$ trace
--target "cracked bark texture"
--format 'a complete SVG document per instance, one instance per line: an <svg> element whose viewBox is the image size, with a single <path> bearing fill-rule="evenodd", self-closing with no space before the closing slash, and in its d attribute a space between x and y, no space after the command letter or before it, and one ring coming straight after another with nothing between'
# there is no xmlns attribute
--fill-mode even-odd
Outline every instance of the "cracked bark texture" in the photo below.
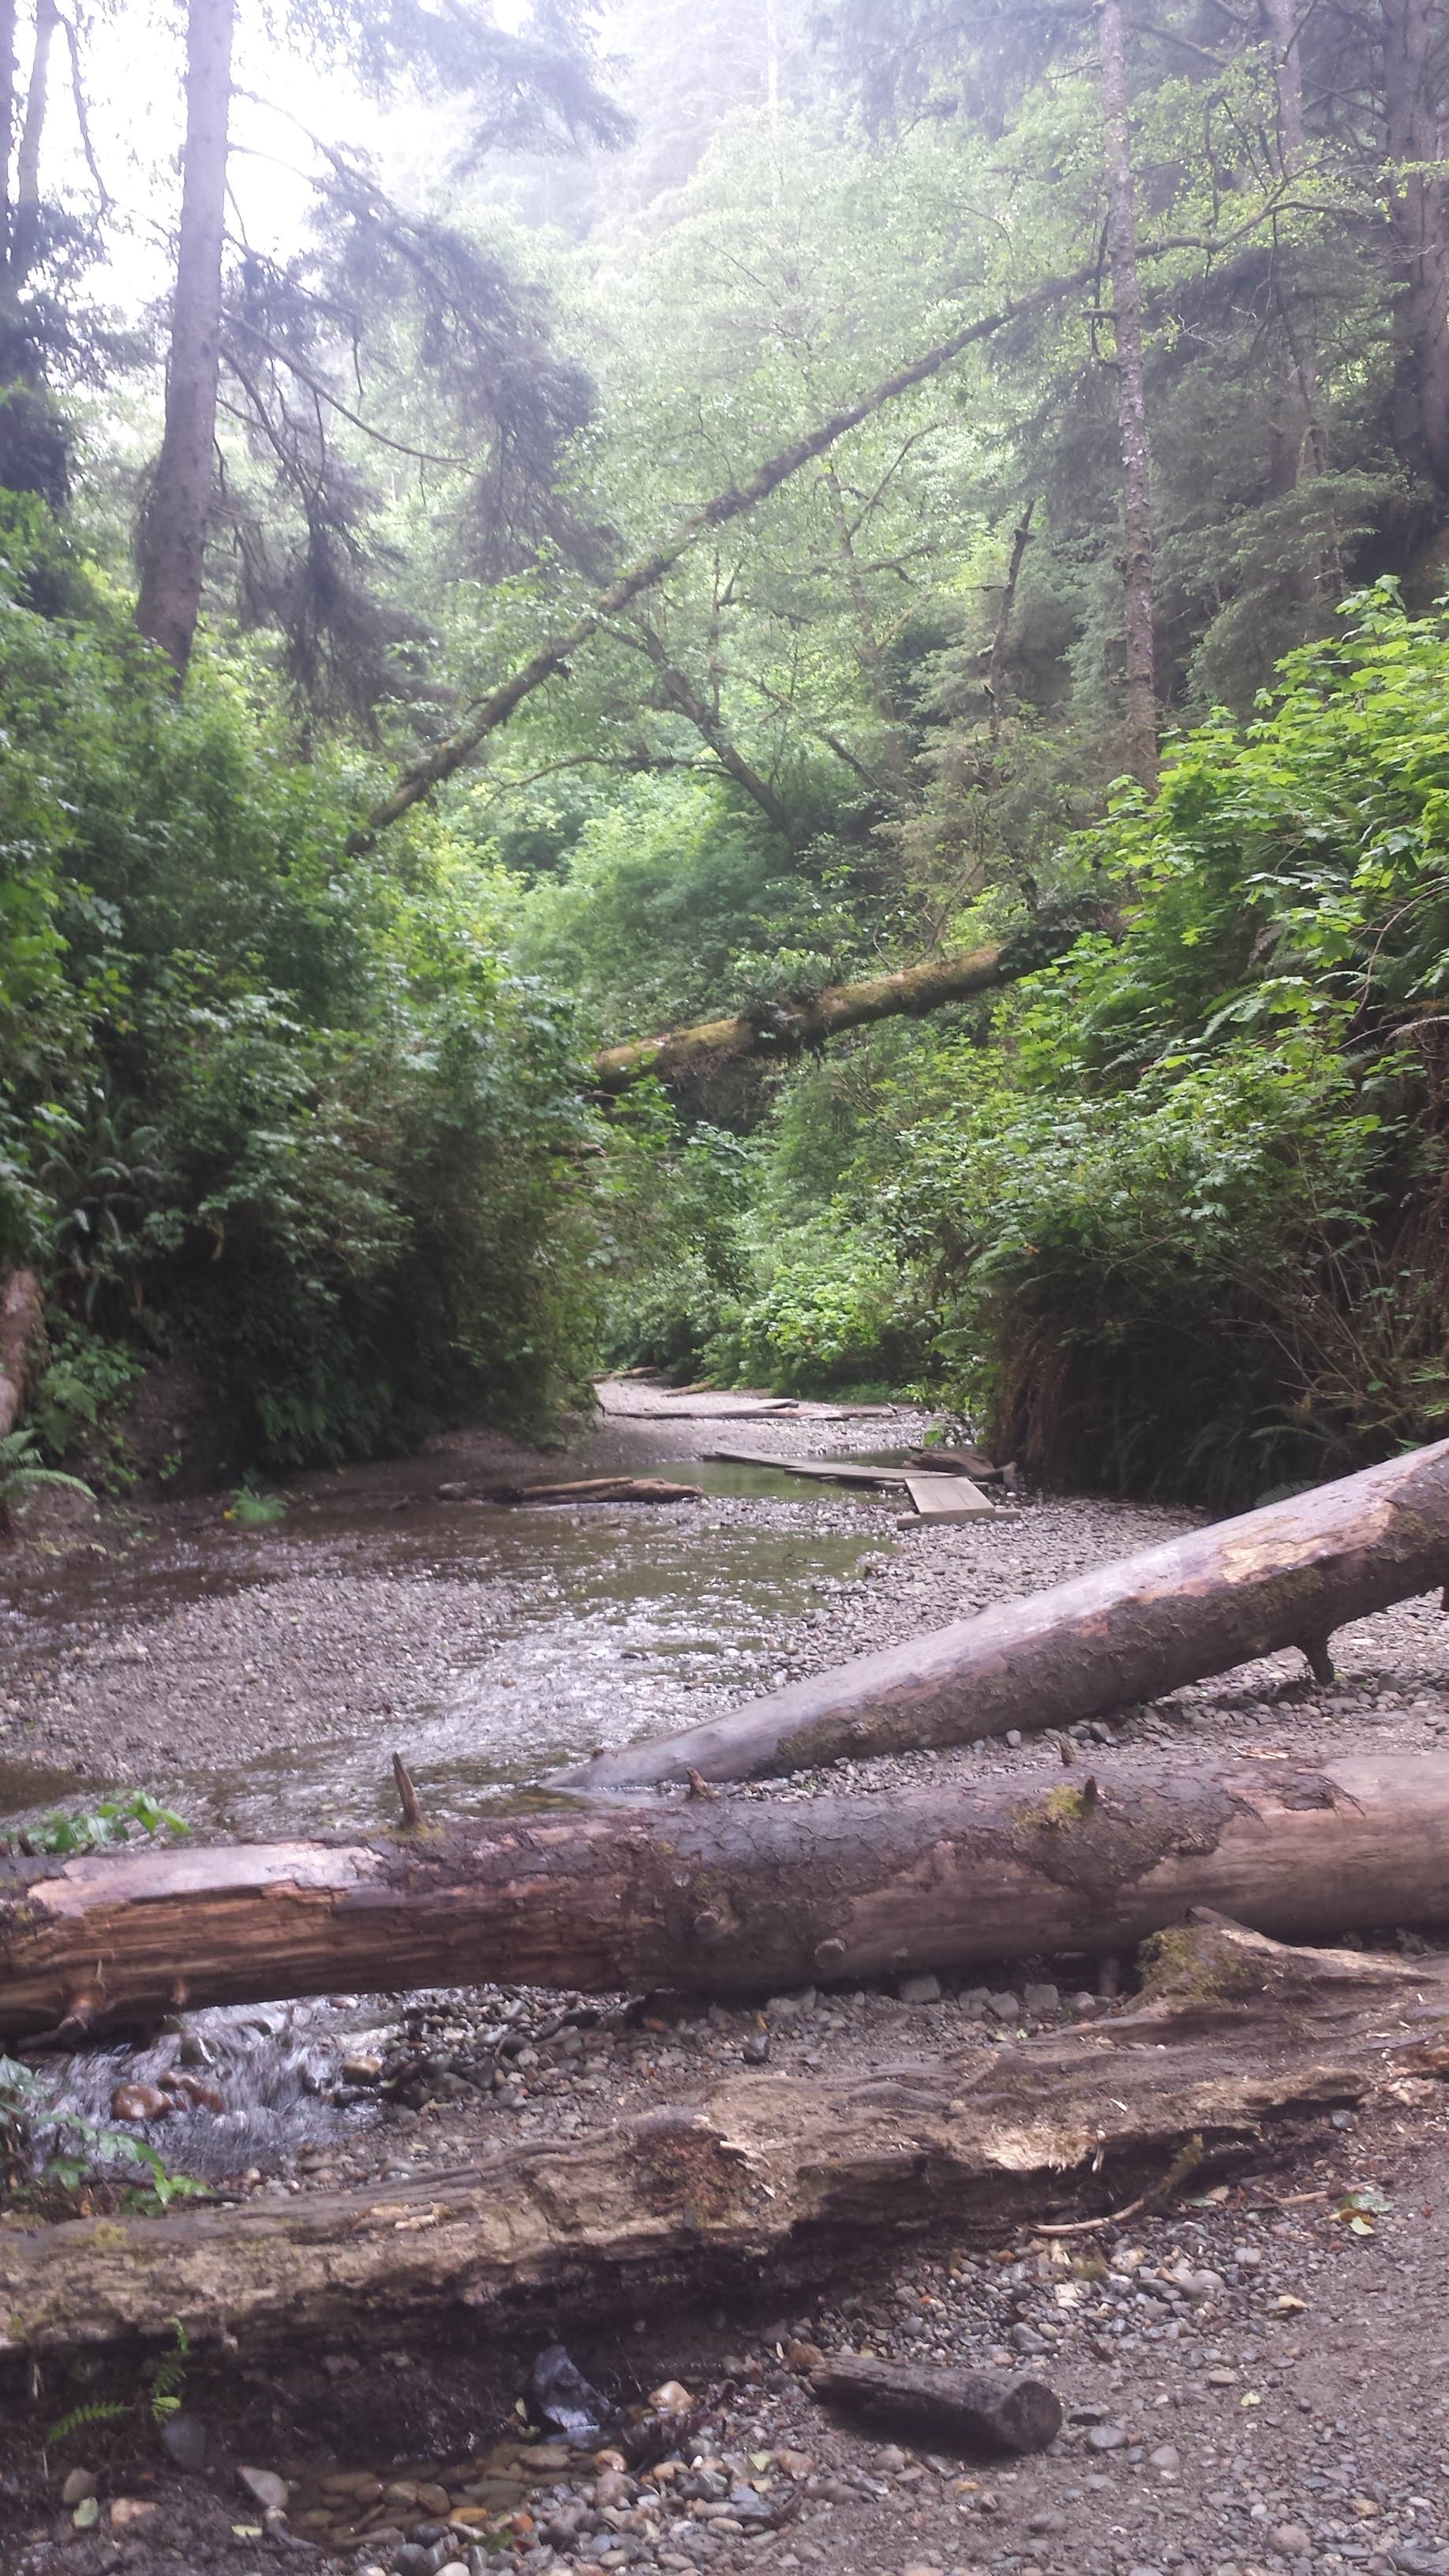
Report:
<svg viewBox="0 0 1449 2576"><path fill-rule="evenodd" d="M818 2277L877 2242L949 2224L957 2237L991 2245L1027 2218L1115 2206L1125 2190L1161 2184L1181 2143L1195 2141L1205 2162L1260 2152L1272 2129L1381 2092L1418 2100L1449 2071L1449 1971L1444 1963L1282 1949L1228 1923L1186 1928L1162 1944L1140 2009L1118 2021L816 2081L737 2074L691 2104L651 2113L581 2139L507 2147L468 2171L428 2173L392 2186L222 2210L174 2209L167 2217L0 2226L0 2350L25 2365L42 2352L174 2337L178 2320L197 2350L242 2335L252 2364L270 2346L339 2337L394 2345L412 2328L495 2341L515 2332L558 2334L559 2318L636 2312L704 2294Z"/></svg>
<svg viewBox="0 0 1449 2576"><path fill-rule="evenodd" d="M1017 1778L804 1802L668 1797L639 1807L587 1801L357 1844L315 1841L0 1861L0 2035L81 2034L147 2023L177 2008L333 1991L499 1982L602 1992L666 1987L727 1994L1040 1954L1121 1951L1206 1904L1279 1936L1449 1917L1449 1757L1306 1763L1243 1760L1191 1770L1117 1766L1084 1777Z"/></svg>

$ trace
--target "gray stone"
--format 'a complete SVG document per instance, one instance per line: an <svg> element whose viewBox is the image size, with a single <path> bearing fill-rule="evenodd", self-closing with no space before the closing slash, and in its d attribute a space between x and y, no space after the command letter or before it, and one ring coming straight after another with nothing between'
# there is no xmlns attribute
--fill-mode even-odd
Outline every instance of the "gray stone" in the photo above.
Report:
<svg viewBox="0 0 1449 2576"><path fill-rule="evenodd" d="M206 2426L198 2417L178 2413L166 2422L161 2433L162 2446L176 2466L187 2473L198 2474L205 2468L208 2443Z"/></svg>
<svg viewBox="0 0 1449 2576"><path fill-rule="evenodd" d="M924 2006L938 2003L942 1997L942 1988L938 1977L930 1972L902 1977L898 1980L897 1991L902 2004Z"/></svg>
<svg viewBox="0 0 1449 2576"><path fill-rule="evenodd" d="M286 2513L290 2491L288 2484L274 2472L250 2467L239 2467L237 2473L239 2481L262 2508Z"/></svg>

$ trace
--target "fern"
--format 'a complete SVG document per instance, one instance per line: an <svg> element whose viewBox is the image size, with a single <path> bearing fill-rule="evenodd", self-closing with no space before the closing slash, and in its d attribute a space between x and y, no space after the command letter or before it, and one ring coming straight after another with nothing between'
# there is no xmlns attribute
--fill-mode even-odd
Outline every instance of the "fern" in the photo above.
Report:
<svg viewBox="0 0 1449 2576"><path fill-rule="evenodd" d="M59 2446L79 2431L91 2425L119 2420L131 2411L125 2401L94 2401L77 2407L51 2427L47 2438L50 2446Z"/></svg>
<svg viewBox="0 0 1449 2576"><path fill-rule="evenodd" d="M175 2342L172 2350L158 2361L150 2376L150 2410L158 2427L179 2410L190 2350L189 2340L181 2320L173 2319Z"/></svg>

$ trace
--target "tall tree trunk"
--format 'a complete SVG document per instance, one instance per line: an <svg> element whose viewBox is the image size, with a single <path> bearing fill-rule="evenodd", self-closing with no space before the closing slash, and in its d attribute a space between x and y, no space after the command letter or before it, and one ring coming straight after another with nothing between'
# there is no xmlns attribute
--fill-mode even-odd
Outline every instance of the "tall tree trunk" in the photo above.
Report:
<svg viewBox="0 0 1449 2576"><path fill-rule="evenodd" d="M13 223L12 162L15 140L17 62L16 57L16 0L0 0L0 270L8 273Z"/></svg>
<svg viewBox="0 0 1449 2576"><path fill-rule="evenodd" d="M16 165L14 230L12 260L18 278L23 278L35 256L40 196L40 151L46 116L50 54L59 19L56 0L37 0L33 57Z"/></svg>
<svg viewBox="0 0 1449 2576"><path fill-rule="evenodd" d="M1011 621L1021 569L1032 535L1032 524L1036 503L1034 496L1028 500L1013 534L1011 550L987 665L986 688L989 704L989 739L994 751L1000 741L1006 658L1009 644Z"/></svg>
<svg viewBox="0 0 1449 2576"><path fill-rule="evenodd" d="M187 46L187 113L182 206L167 379L164 438L141 530L141 579L136 619L143 633L167 652L179 682L185 675L199 612L212 481L221 338L221 282L235 0L190 0Z"/></svg>
<svg viewBox="0 0 1449 2576"><path fill-rule="evenodd" d="M1383 13L1386 135L1391 219L1397 255L1398 289L1394 305L1394 439L1402 463L1442 490L1449 490L1449 272L1444 183L1431 171L1442 151L1434 33L1427 0L1390 0Z"/></svg>
<svg viewBox="0 0 1449 2576"><path fill-rule="evenodd" d="M1153 608L1153 528L1145 396L1142 312L1136 236L1132 149L1121 0L1100 0L1099 53L1114 314L1123 497L1124 690L1125 744L1129 768L1146 788L1155 788L1158 768Z"/></svg>
<svg viewBox="0 0 1449 2576"><path fill-rule="evenodd" d="M1302 78L1302 62L1296 0L1260 0L1271 43L1279 111L1279 145L1283 178L1294 179L1302 172L1308 154ZM1304 428L1298 446L1296 476L1322 477L1329 469L1328 443L1323 422L1317 358L1311 335L1295 317L1275 269L1274 293L1287 347ZM1339 529L1331 507L1323 511L1323 540L1313 578L1313 588L1336 601L1343 597L1345 586Z"/></svg>

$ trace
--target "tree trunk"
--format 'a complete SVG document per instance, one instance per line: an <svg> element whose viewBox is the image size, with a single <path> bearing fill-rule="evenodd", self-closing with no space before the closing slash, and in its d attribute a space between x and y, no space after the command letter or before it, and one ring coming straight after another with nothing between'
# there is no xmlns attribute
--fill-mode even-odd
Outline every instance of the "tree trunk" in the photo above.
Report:
<svg viewBox="0 0 1449 2576"><path fill-rule="evenodd" d="M249 2355L311 2337L396 2344L410 2328L555 2337L560 2316L631 2314L769 2280L779 2289L857 2259L863 2246L948 2225L968 2242L992 2246L1032 2216L1113 2207L1125 2190L1161 2188L1184 2141L1208 2162L1262 2152L1265 2130L1381 2094L1414 2099L1449 2068L1449 1975L1444 1962L1280 1949L1228 1924L1175 1933L1140 2009L1122 2019L990 2048L806 2081L743 2073L716 2085L696 2104L651 2112L581 2139L506 2147L471 2171L426 2174L370 2189L213 2211L179 2207L162 2220L104 2218L0 2229L0 2352L16 2356L151 2337L174 2344L177 2322L197 2350L240 2336Z"/></svg>
<svg viewBox="0 0 1449 2576"><path fill-rule="evenodd" d="M1439 1919L1449 1914L1449 1758L1238 1763L1175 1773L1123 1766L1058 1782L1057 1775L805 1802L711 1797L506 1814L392 1841L173 1848L54 1861L0 1860L0 2036L138 2027L179 2008L336 1991L497 1982L604 1992L661 1986L723 1994L1041 1954L1115 1952L1207 1903L1278 1936Z"/></svg>
<svg viewBox="0 0 1449 2576"><path fill-rule="evenodd" d="M1006 663L1012 616L1021 569L1032 537L1032 524L1036 503L1034 497L1028 500L1013 534L1008 565L987 665L986 688L989 704L989 738L994 752L1000 742Z"/></svg>
<svg viewBox="0 0 1449 2576"><path fill-rule="evenodd" d="M1382 14L1390 219L1396 248L1399 290L1393 303L1395 444L1403 464L1442 491L1449 490L1449 246L1446 242L1444 182L1433 172L1443 153L1435 31L1426 0L1392 0Z"/></svg>
<svg viewBox="0 0 1449 2576"><path fill-rule="evenodd" d="M765 1015L733 1015L610 1047L594 1057L593 1076L601 1091L617 1095L648 1075L667 1085L715 1075L734 1063L753 1058L783 1059L838 1034L896 1015L920 1015L996 988L1048 961L1041 948L1008 943L949 955L854 984L825 987L813 1000L780 1005Z"/></svg>
<svg viewBox="0 0 1449 2576"><path fill-rule="evenodd" d="M1145 397L1142 312L1136 233L1130 116L1121 0L1099 0L1100 81L1103 113L1110 269L1112 276L1123 500L1124 693L1127 765L1145 788L1155 788L1158 773L1153 602L1153 526Z"/></svg>
<svg viewBox="0 0 1449 2576"><path fill-rule="evenodd" d="M43 1332L43 1307L39 1282L34 1270L18 1269L7 1274L0 1289L0 1439L6 1438L24 1408L35 1358Z"/></svg>
<svg viewBox="0 0 1449 2576"><path fill-rule="evenodd" d="M791 1771L842 1758L972 1740L1019 1729L1067 1725L1281 1649L1302 1646L1321 1678L1330 1678L1326 1642L1334 1628L1442 1584L1449 1575L1449 1440L1200 1531L1079 1578L779 1690L716 1720L659 1741L625 1748L558 1775L557 1785L608 1789L626 1783L683 1781L692 1770L717 1781Z"/></svg>
<svg viewBox="0 0 1449 2576"><path fill-rule="evenodd" d="M186 671L200 607L210 502L221 343L221 288L235 0L190 0L187 46L187 114L181 216L168 362L163 443L144 513L140 539L141 577L136 619L142 633L165 650L180 683Z"/></svg>

